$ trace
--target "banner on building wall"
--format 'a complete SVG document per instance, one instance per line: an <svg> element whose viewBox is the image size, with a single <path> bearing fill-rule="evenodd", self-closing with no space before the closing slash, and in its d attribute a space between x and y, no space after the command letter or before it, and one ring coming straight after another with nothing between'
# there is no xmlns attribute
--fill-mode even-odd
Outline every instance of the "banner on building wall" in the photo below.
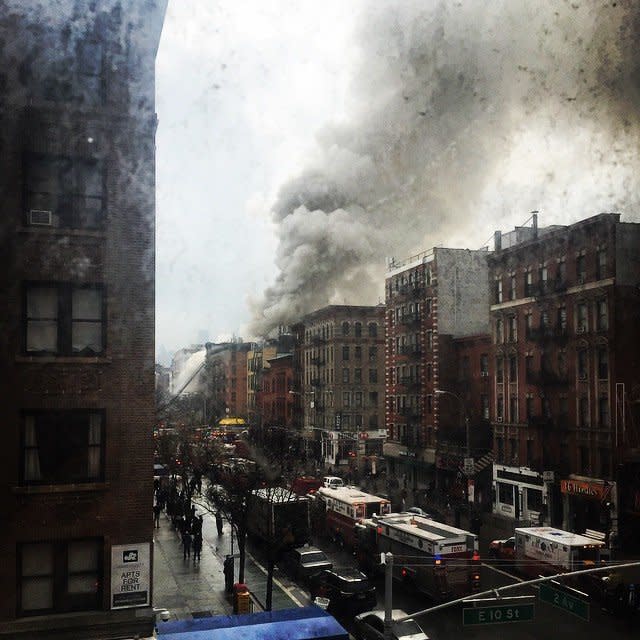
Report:
<svg viewBox="0 0 640 640"><path fill-rule="evenodd" d="M611 484L598 483L585 481L567 479L560 482L561 492L564 494L582 496L604 501L609 499L613 485Z"/></svg>
<svg viewBox="0 0 640 640"><path fill-rule="evenodd" d="M150 581L151 577L150 554L150 543L144 543L113 546L111 552L111 609L145 606L150 605Z"/></svg>

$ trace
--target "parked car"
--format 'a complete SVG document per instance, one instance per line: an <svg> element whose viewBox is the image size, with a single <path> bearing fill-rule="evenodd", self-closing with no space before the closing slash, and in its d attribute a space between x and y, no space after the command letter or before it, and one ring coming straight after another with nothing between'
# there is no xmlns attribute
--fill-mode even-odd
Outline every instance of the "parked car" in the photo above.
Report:
<svg viewBox="0 0 640 640"><path fill-rule="evenodd" d="M324 487L333 488L337 488L345 486L342 478L334 476L325 476L323 479L323 483Z"/></svg>
<svg viewBox="0 0 640 640"><path fill-rule="evenodd" d="M515 537L509 537L511 538L493 540L489 546L489 554L496 558L506 560L513 560L515 555Z"/></svg>
<svg viewBox="0 0 640 640"><path fill-rule="evenodd" d="M370 612L363 613L354 617L354 633L358 640L383 640L384 636L384 619L385 615L384 610L378 610ZM414 620L410 619L403 622L394 622L392 626L392 636L393 640L428 640L428 636ZM393 609L392 614L393 620L405 617L407 613L399 609Z"/></svg>
<svg viewBox="0 0 640 640"><path fill-rule="evenodd" d="M365 574L355 568L341 568L339 569L324 569L310 578L310 591L312 598L323 597L329 599L328 610L331 613L347 612L351 615L370 610L376 606L377 602L376 589Z"/></svg>
<svg viewBox="0 0 640 640"><path fill-rule="evenodd" d="M284 554L279 564L281 567L295 579L306 581L313 575L323 570L332 568L332 563L323 551L316 547L312 546L304 546L292 550Z"/></svg>

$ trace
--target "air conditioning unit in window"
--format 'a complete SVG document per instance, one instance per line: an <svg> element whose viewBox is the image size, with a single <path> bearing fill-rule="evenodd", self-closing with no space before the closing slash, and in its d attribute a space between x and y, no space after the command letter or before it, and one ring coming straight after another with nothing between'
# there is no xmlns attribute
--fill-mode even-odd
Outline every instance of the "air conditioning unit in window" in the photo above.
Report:
<svg viewBox="0 0 640 640"><path fill-rule="evenodd" d="M578 276L577 280L577 284L580 285L584 284L585 280L584 276Z"/></svg>
<svg viewBox="0 0 640 640"><path fill-rule="evenodd" d="M496 422L501 423L503 422L503 417L500 417L500 416L496 418Z"/></svg>
<svg viewBox="0 0 640 640"><path fill-rule="evenodd" d="M578 326L576 329L576 333L578 334L582 334L586 332L586 326Z"/></svg>
<svg viewBox="0 0 640 640"><path fill-rule="evenodd" d="M488 371L481 371L480 374L481 377L488 377Z"/></svg>
<svg viewBox="0 0 640 640"><path fill-rule="evenodd" d="M29 225L52 226L52 212L48 210L31 209L29 213Z"/></svg>

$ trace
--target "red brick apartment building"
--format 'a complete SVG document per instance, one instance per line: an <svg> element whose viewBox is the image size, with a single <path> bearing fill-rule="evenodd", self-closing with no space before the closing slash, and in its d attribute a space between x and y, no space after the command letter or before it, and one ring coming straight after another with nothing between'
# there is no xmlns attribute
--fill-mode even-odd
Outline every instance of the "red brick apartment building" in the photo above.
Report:
<svg viewBox="0 0 640 640"><path fill-rule="evenodd" d="M294 428L293 419L294 395L289 392L293 390L293 353L278 355L268 359L262 375L261 386L257 401L261 417L261 424L265 427L279 427L283 429L290 430Z"/></svg>
<svg viewBox="0 0 640 640"><path fill-rule="evenodd" d="M486 250L474 251L459 249L435 248L400 263L391 262L386 280L386 327L385 372L386 404L385 419L388 436L384 451L390 473L403 480L408 489L421 489L434 484L445 491L453 491L457 481L459 494L464 493L464 483L459 480L467 451L485 466L491 462L491 456L487 457L488 431L487 414L490 395L488 327L489 313ZM466 432L465 417L469 419L469 440Z"/></svg>
<svg viewBox="0 0 640 640"><path fill-rule="evenodd" d="M640 342L637 335L640 318L640 225L621 222L619 214L601 214L568 226L538 227L535 214L532 227L521 227L508 234L496 233L495 250L489 257L494 375L493 409L495 513L519 521L545 521L579 532L588 528L621 537L639 534L640 500Z"/></svg>
<svg viewBox="0 0 640 640"><path fill-rule="evenodd" d="M154 404L154 304L155 148L154 63L167 1L33 2L6 0L0 20L0 149L0 190L2 194L0 294L0 396L3 400L3 444L0 455L0 638L118 638L149 634L153 631L152 592L152 484Z"/></svg>
<svg viewBox="0 0 640 640"><path fill-rule="evenodd" d="M294 357L294 368L299 374L294 391L297 402L294 408L297 420L302 421L303 434L308 452L312 451L327 464L334 465L356 464L366 469L368 456L380 454L385 435L384 428L384 306L365 306L331 305L306 315L293 329L297 337L297 348Z"/></svg>
<svg viewBox="0 0 640 640"><path fill-rule="evenodd" d="M208 388L208 395L213 405L212 409L220 415L226 415L247 419L248 415L247 399L248 395L248 355L251 351L252 347L251 343L237 342L219 344L211 343L206 343L205 370L205 377Z"/></svg>

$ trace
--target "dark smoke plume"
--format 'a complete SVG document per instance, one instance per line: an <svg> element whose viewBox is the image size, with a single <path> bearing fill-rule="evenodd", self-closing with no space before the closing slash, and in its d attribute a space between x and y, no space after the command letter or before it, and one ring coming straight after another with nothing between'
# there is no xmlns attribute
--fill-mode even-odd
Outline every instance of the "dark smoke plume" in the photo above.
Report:
<svg viewBox="0 0 640 640"><path fill-rule="evenodd" d="M530 208L543 210L542 224L571 222L604 211L621 211L626 221L637 219L639 184L640 3L633 0L602 1L488 0L469 2L400 0L382 3L373 0L366 7L356 39L360 44L360 60L354 76L350 123L325 129L319 137L323 154L282 187L273 208L279 241L276 262L279 273L255 308L253 331L261 335L328 303L375 304L382 292L386 256L403 257L454 237L472 248L480 246L493 229L524 220Z"/></svg>

